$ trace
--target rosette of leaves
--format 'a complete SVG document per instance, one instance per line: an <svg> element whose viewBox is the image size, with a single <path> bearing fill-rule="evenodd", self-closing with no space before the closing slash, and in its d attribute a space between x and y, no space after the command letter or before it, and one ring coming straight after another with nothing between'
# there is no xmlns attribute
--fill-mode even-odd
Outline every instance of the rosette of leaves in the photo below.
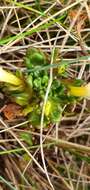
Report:
<svg viewBox="0 0 90 190"><path fill-rule="evenodd" d="M28 114L30 122L34 125L40 125L40 121L42 109L42 107L46 91L49 79L49 73L48 69L44 70L41 70L42 67L46 65L49 65L49 61L47 60L45 55L39 50L33 49L29 49L26 54L26 56L24 60L24 62L27 68L28 73L27 76L27 81L30 86L32 86L33 91L33 95L31 99L31 106L27 106L24 110L24 114L26 115ZM45 125L47 125L51 123L55 123L59 121L60 119L60 118L62 107L64 104L64 100L63 103L62 105L62 100L60 101L62 98L64 94L66 89L64 85L60 82L60 79L54 74L55 75L52 84L48 99L45 110L45 117L44 121ZM61 72L65 73L64 72L65 68L63 68L63 72L61 68ZM59 75L60 73L60 68L59 70ZM67 97L65 95L64 99Z"/></svg>
<svg viewBox="0 0 90 190"><path fill-rule="evenodd" d="M1 68L0 69L0 81L5 83L5 84L2 88L4 92L8 94L12 101L13 101L22 106L23 106L23 114L28 117L28 118L30 122L33 126L39 126L41 117L42 109L43 104L49 80L49 70L47 69L43 69L41 68L46 68L45 66L49 66L48 68L50 68L50 60L49 55L47 56L40 50L38 50L34 48L31 48L27 50L26 55L24 59L24 64L26 67L26 72L24 73L19 71L15 73L9 72ZM48 100L46 104L45 111L44 125L47 126L47 125L53 123L51 124L57 123L60 119L62 112L64 106L76 100L76 97L90 97L90 84L83 86L80 81L73 82L69 82L65 79L67 75L67 64L64 64L60 66L55 68L55 72L53 72L53 80L50 91L48 96ZM65 80L62 79L64 78Z"/></svg>

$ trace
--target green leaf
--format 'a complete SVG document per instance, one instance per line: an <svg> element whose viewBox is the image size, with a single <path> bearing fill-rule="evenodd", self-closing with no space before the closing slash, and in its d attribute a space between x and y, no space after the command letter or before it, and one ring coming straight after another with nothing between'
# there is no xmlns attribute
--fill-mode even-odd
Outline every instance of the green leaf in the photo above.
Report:
<svg viewBox="0 0 90 190"><path fill-rule="evenodd" d="M29 68L30 70L30 68L34 68L33 67L42 65L42 67L45 63L46 65L46 59L44 54L35 48L29 48L26 53L25 60L24 58L25 62L25 63L28 69Z"/></svg>
<svg viewBox="0 0 90 190"><path fill-rule="evenodd" d="M27 105L29 103L29 99L30 97L28 93L24 92L20 93L16 93L15 95L15 92L12 96L17 104L21 105L22 106Z"/></svg>
<svg viewBox="0 0 90 190"><path fill-rule="evenodd" d="M24 133L20 133L22 134L20 135L23 141L24 140L28 145L32 146L33 144L32 140L32 136L29 134L25 132L22 132Z"/></svg>

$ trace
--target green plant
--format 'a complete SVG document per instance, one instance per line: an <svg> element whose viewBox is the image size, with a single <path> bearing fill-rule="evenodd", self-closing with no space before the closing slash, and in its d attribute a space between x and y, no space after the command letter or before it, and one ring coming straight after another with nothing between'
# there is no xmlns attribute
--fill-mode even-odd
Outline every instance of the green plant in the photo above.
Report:
<svg viewBox="0 0 90 190"><path fill-rule="evenodd" d="M49 66L49 62L50 58L49 55L47 56L40 50L34 49L36 48L32 48L27 50L26 55L24 59L24 64L26 67L26 73L19 73L21 72L16 73L16 75L4 70L4 69L0 68L0 81L8 84L4 86L3 91L5 88L5 92L7 88L7 93L11 96L11 100L22 106L23 106L23 113L26 117L28 115L29 120L33 126L39 126L42 109L42 103L43 103L46 90L49 80L49 70L47 69L41 70L41 68L48 66ZM46 105L45 110L45 122L44 120L45 126L46 126L51 123L57 123L60 119L64 105L66 105L76 100L75 96L76 97L84 97L89 98L90 96L90 83L85 86L80 86L81 82L81 81L76 82L76 84L74 80L73 84L65 81L66 79L68 66L65 62L65 64L56 66L53 73L53 80L51 88Z"/></svg>

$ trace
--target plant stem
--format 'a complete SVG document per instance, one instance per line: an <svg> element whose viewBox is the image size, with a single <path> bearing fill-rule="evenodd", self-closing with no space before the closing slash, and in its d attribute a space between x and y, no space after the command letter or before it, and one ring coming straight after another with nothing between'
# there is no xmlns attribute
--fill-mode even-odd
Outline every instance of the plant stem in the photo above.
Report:
<svg viewBox="0 0 90 190"><path fill-rule="evenodd" d="M58 147L65 149L70 149L70 152L72 148L73 149L80 152L85 153L86 153L90 154L90 147L89 147L75 143L69 142L65 140L62 140L58 139L58 140L54 138L50 137L48 137L48 140L52 141L50 142L55 142L56 146L60 146Z"/></svg>

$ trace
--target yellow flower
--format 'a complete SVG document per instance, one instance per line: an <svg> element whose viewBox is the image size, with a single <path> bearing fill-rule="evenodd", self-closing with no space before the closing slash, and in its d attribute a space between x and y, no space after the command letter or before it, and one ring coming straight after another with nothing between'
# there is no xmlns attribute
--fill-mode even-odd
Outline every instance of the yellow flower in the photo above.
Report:
<svg viewBox="0 0 90 190"><path fill-rule="evenodd" d="M18 86L22 84L22 80L20 79L16 76L10 72L9 72L5 70L1 67L0 68L0 81L3 82L9 83L13 85Z"/></svg>
<svg viewBox="0 0 90 190"><path fill-rule="evenodd" d="M65 71L65 65L63 65L59 67L58 70L58 74L63 74Z"/></svg>
<svg viewBox="0 0 90 190"><path fill-rule="evenodd" d="M49 116L50 112L51 114L51 109L52 105L50 101L48 100L45 107L45 115L48 116Z"/></svg>
<svg viewBox="0 0 90 190"><path fill-rule="evenodd" d="M79 97L83 97L89 99L90 97L90 83L87 84L87 85L79 87L71 86L69 86L69 91L70 95L76 96Z"/></svg>

